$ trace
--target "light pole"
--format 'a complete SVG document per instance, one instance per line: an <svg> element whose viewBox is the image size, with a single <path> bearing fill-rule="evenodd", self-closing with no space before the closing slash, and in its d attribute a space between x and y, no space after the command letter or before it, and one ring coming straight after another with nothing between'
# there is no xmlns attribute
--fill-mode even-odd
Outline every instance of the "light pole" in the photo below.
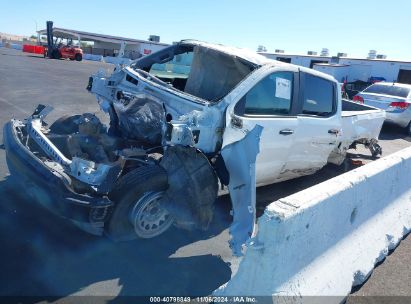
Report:
<svg viewBox="0 0 411 304"><path fill-rule="evenodd" d="M36 31L37 37L37 44L40 45L40 34L38 32L37 21L34 19Z"/></svg>

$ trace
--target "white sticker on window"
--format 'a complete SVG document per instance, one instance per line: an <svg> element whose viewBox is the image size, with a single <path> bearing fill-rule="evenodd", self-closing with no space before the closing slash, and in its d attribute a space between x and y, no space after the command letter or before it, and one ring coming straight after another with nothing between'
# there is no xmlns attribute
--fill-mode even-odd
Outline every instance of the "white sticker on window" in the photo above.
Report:
<svg viewBox="0 0 411 304"><path fill-rule="evenodd" d="M308 104L317 105L317 102L315 100L307 99L306 101Z"/></svg>
<svg viewBox="0 0 411 304"><path fill-rule="evenodd" d="M290 100L291 98L291 82L290 80L278 77L276 77L276 88L275 97Z"/></svg>

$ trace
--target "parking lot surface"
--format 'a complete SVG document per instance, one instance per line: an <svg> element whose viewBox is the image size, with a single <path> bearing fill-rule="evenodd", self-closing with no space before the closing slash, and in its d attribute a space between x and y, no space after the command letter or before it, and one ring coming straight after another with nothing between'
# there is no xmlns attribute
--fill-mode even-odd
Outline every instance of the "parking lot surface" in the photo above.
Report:
<svg viewBox="0 0 411 304"><path fill-rule="evenodd" d="M214 219L208 232L190 232L172 229L158 238L120 243L115 243L103 237L96 237L83 232L66 221L37 206L31 198L26 196L24 187L17 187L10 177L6 165L4 148L0 148L0 239L3 245L0 254L0 296L26 295L42 297L51 296L62 298L71 295L92 295L107 296L108 300L121 296L144 295L148 296L161 295L208 295L215 289L230 279L232 268L239 261L233 259L228 244L228 228L231 222L229 196L218 198ZM97 113L104 120L104 115L100 113L95 98L85 90L89 75L101 69L111 72L115 66L109 64L88 61L76 62L65 60L51 60L0 47L0 125L4 125L10 118L24 118L30 115L39 103L51 105L56 109L48 116L49 123L64 114ZM353 295L411 295L411 264L406 262L411 258L411 238L405 238L398 248L379 265L365 284L353 291ZM343 167L327 166L314 175L261 188L257 192L257 208L260 215L269 203L344 172ZM384 126L380 139L384 156L411 145L411 140L401 129L391 126ZM366 163L372 161L368 150L351 151L351 157ZM347 299L350 303L357 301L355 297Z"/></svg>

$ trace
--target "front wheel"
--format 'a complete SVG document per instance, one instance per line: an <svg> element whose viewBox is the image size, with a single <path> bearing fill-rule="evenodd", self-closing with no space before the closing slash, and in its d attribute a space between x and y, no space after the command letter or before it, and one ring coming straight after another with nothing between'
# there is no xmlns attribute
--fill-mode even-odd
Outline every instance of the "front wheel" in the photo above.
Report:
<svg viewBox="0 0 411 304"><path fill-rule="evenodd" d="M61 57L61 55L58 49L53 49L51 53L51 58L56 59L60 59Z"/></svg>
<svg viewBox="0 0 411 304"><path fill-rule="evenodd" d="M164 169L158 166L149 165L137 168L120 178L115 188L109 196L114 201L115 205L114 210L106 227L106 234L115 241L125 241L140 238L152 238L160 235L170 228L174 221L173 217L164 207L164 195L165 191L168 187L167 174Z"/></svg>
<svg viewBox="0 0 411 304"><path fill-rule="evenodd" d="M142 197L135 202L128 218L134 229L136 236L142 238L153 238L165 232L173 223L173 218L166 209L162 208L161 203L164 198L164 191L156 191L154 192L145 192Z"/></svg>
<svg viewBox="0 0 411 304"><path fill-rule="evenodd" d="M75 60L78 61L82 61L82 55L78 53L76 54L75 55Z"/></svg>

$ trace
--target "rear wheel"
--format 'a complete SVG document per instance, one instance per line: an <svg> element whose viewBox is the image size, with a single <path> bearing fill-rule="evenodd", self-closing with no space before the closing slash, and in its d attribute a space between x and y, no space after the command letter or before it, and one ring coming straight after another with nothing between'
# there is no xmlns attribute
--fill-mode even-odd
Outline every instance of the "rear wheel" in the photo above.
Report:
<svg viewBox="0 0 411 304"><path fill-rule="evenodd" d="M164 192L168 187L167 174L163 168L151 165L140 167L132 171L121 177L115 188L109 196L115 203L115 207L110 219L106 227L106 234L112 239L116 241L125 241L140 238L153 238L163 233L173 224L174 220L173 216L163 207L164 201Z"/></svg>

